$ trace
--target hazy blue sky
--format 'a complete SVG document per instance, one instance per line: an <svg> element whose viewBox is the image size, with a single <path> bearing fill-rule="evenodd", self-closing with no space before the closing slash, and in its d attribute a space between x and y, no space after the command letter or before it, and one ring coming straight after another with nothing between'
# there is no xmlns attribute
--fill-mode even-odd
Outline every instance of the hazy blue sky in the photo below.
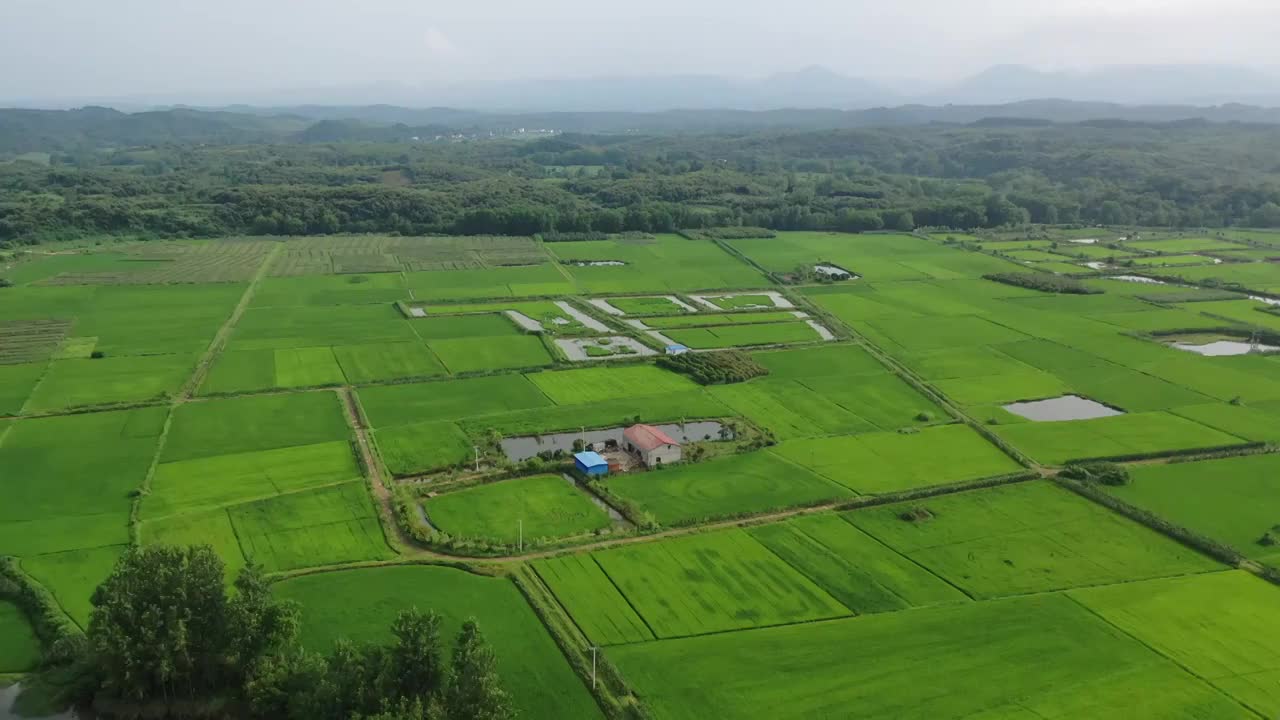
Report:
<svg viewBox="0 0 1280 720"><path fill-rule="evenodd" d="M0 99L144 96L178 101L245 96L283 88L317 88L390 83L429 86L473 81L543 76L697 73L755 76L817 64L850 74L878 78L953 79L996 63L1023 63L1055 68L1132 63L1280 64L1280 53L1272 36L1280 24L1278 0L788 0L646 0L623 3L597 0L495 0L457 3L435 0L0 0Z"/></svg>

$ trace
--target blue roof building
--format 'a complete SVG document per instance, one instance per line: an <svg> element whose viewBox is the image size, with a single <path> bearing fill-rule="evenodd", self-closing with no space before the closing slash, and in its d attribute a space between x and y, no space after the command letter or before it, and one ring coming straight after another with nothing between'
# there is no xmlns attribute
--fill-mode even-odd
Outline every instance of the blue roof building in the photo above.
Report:
<svg viewBox="0 0 1280 720"><path fill-rule="evenodd" d="M597 453L590 451L587 451L574 454L575 466L577 470L589 476L602 475L608 474L609 468L607 460Z"/></svg>
<svg viewBox="0 0 1280 720"><path fill-rule="evenodd" d="M682 344L674 344L666 346L665 351L666 355L681 355L690 352L690 348Z"/></svg>

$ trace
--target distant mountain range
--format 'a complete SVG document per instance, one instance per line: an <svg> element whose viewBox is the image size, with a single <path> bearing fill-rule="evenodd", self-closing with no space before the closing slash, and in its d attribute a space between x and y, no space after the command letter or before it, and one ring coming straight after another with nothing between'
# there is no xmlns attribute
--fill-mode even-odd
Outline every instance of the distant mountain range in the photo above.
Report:
<svg viewBox="0 0 1280 720"><path fill-rule="evenodd" d="M403 108L453 107L496 113L591 112L658 112L668 110L773 110L793 108L851 110L908 105L994 105L1049 99L1140 105L1218 105L1232 103L1280 107L1280 71L1228 66L1192 65L1150 65L1108 66L1080 72L1044 71L1021 65L1000 65L942 88L928 88L908 80L878 81L850 76L816 66L753 80L712 75L681 75L527 79L488 83L471 83L429 88L404 85L381 85L320 89L291 89L245 97L246 106L290 107L301 106L372 106L380 102ZM73 103L30 100L15 104L25 107L72 107L91 103L130 110L172 107L173 98L85 99ZM226 107L221 100L188 98L188 104L204 107Z"/></svg>
<svg viewBox="0 0 1280 720"><path fill-rule="evenodd" d="M768 110L794 108L822 108L849 110L909 104L935 105L942 104L989 105L1048 99L1140 105L1213 105L1233 103L1280 106L1280 74L1239 67L1142 65L1105 67L1081 72L1051 72L1018 65L1001 65L940 89L923 90L903 81L889 83L848 76L817 66L753 81L715 76L617 77L546 79L454 87L422 95L425 104L499 111L612 111L649 112L674 109L717 109Z"/></svg>
<svg viewBox="0 0 1280 720"><path fill-rule="evenodd" d="M952 86L926 95L921 100L928 103L998 104L1045 98L1138 105L1160 104L1213 105L1232 103L1264 105L1280 105L1280 73L1240 67L1187 65L1141 65L1104 67L1082 72L1048 72L1017 65L1001 65L989 69Z"/></svg>
<svg viewBox="0 0 1280 720"><path fill-rule="evenodd" d="M65 110L0 109L0 159L25 153L174 144L214 144L377 142L423 142L455 135L482 137L540 131L571 133L639 133L742 132L766 130L812 131L942 124L1002 127L1086 124L1102 128L1135 123L1158 128L1173 123L1245 123L1280 126L1280 109L1246 105L1197 106L1187 105L1126 105L1055 100L1043 100L993 105L909 105L861 110L801 109L758 111L726 110L677 110L645 113L605 112L496 113L442 108L419 109L385 105L341 106L238 107L214 110L182 108L131 113L100 107Z"/></svg>

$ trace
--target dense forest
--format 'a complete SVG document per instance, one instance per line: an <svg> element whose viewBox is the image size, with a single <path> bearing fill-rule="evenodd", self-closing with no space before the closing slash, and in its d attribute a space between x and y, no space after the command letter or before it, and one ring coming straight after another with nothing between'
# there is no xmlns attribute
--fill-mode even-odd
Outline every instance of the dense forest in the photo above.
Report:
<svg viewBox="0 0 1280 720"><path fill-rule="evenodd" d="M820 130L768 129L645 133L491 133L296 117L188 111L131 116L99 109L74 113L0 110L0 241L10 246L107 234L152 237L321 234L345 232L491 234L658 231L744 224L775 229L908 230L918 226L963 229L1037 223L1092 224L1190 227L1280 227L1280 126L1187 120L1162 124L1107 120L1063 124L1040 120L988 119L965 125L940 124Z"/></svg>

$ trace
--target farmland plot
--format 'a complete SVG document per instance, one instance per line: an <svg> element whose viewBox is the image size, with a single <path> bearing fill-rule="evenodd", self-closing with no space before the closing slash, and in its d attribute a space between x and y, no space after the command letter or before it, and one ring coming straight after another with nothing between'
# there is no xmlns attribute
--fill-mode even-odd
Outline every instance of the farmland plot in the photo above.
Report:
<svg viewBox="0 0 1280 720"><path fill-rule="evenodd" d="M851 433L874 431L875 425L820 393L813 391L799 381L765 378L746 383L711 387L709 393L740 415L773 432L776 437L783 440L838 432Z"/></svg>
<svg viewBox="0 0 1280 720"><path fill-rule="evenodd" d="M314 276L266 278L256 288L251 307L313 306L371 304L389 304L408 298L409 292L400 273L381 273L368 275Z"/></svg>
<svg viewBox="0 0 1280 720"><path fill-rule="evenodd" d="M436 356L425 346L411 342L341 346L334 347L333 352L347 382L353 384L410 378L421 378L444 375L446 370Z"/></svg>
<svg viewBox="0 0 1280 720"><path fill-rule="evenodd" d="M678 465L652 472L627 474L610 478L605 483L610 491L650 512L664 525L679 525L714 518L761 512L773 509L832 501L853 495L850 491L769 452L759 451L693 464Z"/></svg>
<svg viewBox="0 0 1280 720"><path fill-rule="evenodd" d="M0 644L0 675L25 672L35 669L41 658L40 643L24 612L17 606L7 601L0 601L0 637L4 638L4 642Z"/></svg>
<svg viewBox="0 0 1280 720"><path fill-rule="evenodd" d="M470 432L483 434L495 431L507 436L520 435L533 435L553 431L574 430L584 427L591 429L628 426L636 422L656 423L730 417L733 412L705 391L700 390L628 397L582 404L572 404L517 410L498 414L480 415L464 420L460 424Z"/></svg>
<svg viewBox="0 0 1280 720"><path fill-rule="evenodd" d="M849 610L742 531L733 531L674 539L658 543L629 546L595 553L596 561L658 638L675 637L849 615ZM594 602L590 595L567 601L571 615L576 604Z"/></svg>
<svg viewBox="0 0 1280 720"><path fill-rule="evenodd" d="M609 649L606 654L645 699L655 717L665 720L700 720L704 718L802 718L847 716L854 707L859 718L893 720L930 720L938 718L1112 718L1155 717L1180 719L1254 717L1247 710L1065 597L1054 595L938 608L628 645ZM690 672L690 658L696 658L698 672Z"/></svg>
<svg viewBox="0 0 1280 720"><path fill-rule="evenodd" d="M230 509L229 515L247 560L262 565L267 572L288 570L303 567L389 558L392 554L385 541L380 523L364 482L351 483L289 494Z"/></svg>
<svg viewBox="0 0 1280 720"><path fill-rule="evenodd" d="M425 501L423 505L432 524L444 532L460 537L481 539L513 544L522 536L527 542L542 538L557 538L578 535L609 527L612 523L608 515L562 477L551 475L540 475L487 484L438 495Z"/></svg>
<svg viewBox="0 0 1280 720"><path fill-rule="evenodd" d="M623 239L551 244L549 249L563 262L582 261L586 262L615 261L625 263L619 266L564 266L582 288L591 293L625 293L703 290L738 288L767 287L770 283L750 266L708 241L690 240L674 235L660 235L648 240Z"/></svg>
<svg viewBox="0 0 1280 720"><path fill-rule="evenodd" d="M750 313L722 314L707 314L685 315L665 317L650 317L643 320L646 325L653 328L681 328L747 324L778 323L795 321L796 317L792 312L752 312Z"/></svg>
<svg viewBox="0 0 1280 720"><path fill-rule="evenodd" d="M37 412L108 404L160 400L176 393L194 369L196 358L190 355L156 355L139 357L112 357L97 359L56 360L51 363L44 378L34 389L23 408L27 412Z"/></svg>
<svg viewBox="0 0 1280 720"><path fill-rule="evenodd" d="M474 617L493 648L498 671L521 717L536 720L603 717L586 687L567 664L562 653L515 586L507 579L474 575L458 569L435 566L400 566L320 573L289 579L273 587L278 597L300 603L303 645L315 652L328 652L339 637L359 642L386 643L391 641L390 627L398 612L414 607L439 613L443 617L442 638L455 638L464 620Z"/></svg>
<svg viewBox="0 0 1280 720"><path fill-rule="evenodd" d="M87 629L93 609L91 599L96 589L110 574L118 558L126 550L123 545L65 551L52 554L24 557L21 561L22 568L56 597L60 606L74 622L83 629Z"/></svg>
<svg viewBox="0 0 1280 720"><path fill-rule="evenodd" d="M164 422L165 411L156 407L133 410L14 421L0 443L0 467L5 468L5 502L0 504L0 554L30 555L126 542L130 495L144 480ZM77 452L68 452L68 438L75 438ZM86 464L85 457L93 457L93 463Z"/></svg>
<svg viewBox="0 0 1280 720"><path fill-rule="evenodd" d="M557 404L579 404L646 395L654 395L681 392L695 392L699 387L684 376L649 365L639 365L614 368L590 368L529 374L528 379Z"/></svg>
<svg viewBox="0 0 1280 720"><path fill-rule="evenodd" d="M1221 566L1151 530L1062 489L1041 481L931 498L921 501L852 511L843 515L849 522L978 599L1215 570Z"/></svg>
<svg viewBox="0 0 1280 720"><path fill-rule="evenodd" d="M1231 546L1247 556L1264 562L1275 563L1280 561L1280 546L1265 544L1267 535L1280 536L1275 530L1280 521L1280 455L1256 455L1209 461L1133 467L1131 484L1122 487L1108 488L1109 492L1126 501L1150 511L1171 522Z"/></svg>
<svg viewBox="0 0 1280 720"><path fill-rule="evenodd" d="M1280 634L1271 618L1280 594L1279 589L1240 570L1072 591L1070 595L1109 621L1267 718L1280 712Z"/></svg>
<svg viewBox="0 0 1280 720"><path fill-rule="evenodd" d="M1037 422L998 426L992 429L1001 437L1039 462L1050 464L1064 464L1068 461L1095 458L1122 457L1234 446L1244 444L1245 440L1181 417L1164 412L1151 412L1066 422Z"/></svg>
<svg viewBox="0 0 1280 720"><path fill-rule="evenodd" d="M455 423L439 421L398 425L375 430L372 437L388 470L397 477L423 473L462 463L473 458L473 443Z"/></svg>
<svg viewBox="0 0 1280 720"><path fill-rule="evenodd" d="M211 545L225 564L225 578L228 584L233 583L239 572L246 564L244 555L227 510L217 509L206 512L171 516L143 522L139 533L141 545Z"/></svg>
<svg viewBox="0 0 1280 720"><path fill-rule="evenodd" d="M1019 465L967 426L957 424L929 428L910 434L884 432L787 441L772 448L771 452L860 494L875 494L1001 475L1019 471Z"/></svg>
<svg viewBox="0 0 1280 720"><path fill-rule="evenodd" d="M663 334L678 343L697 349L711 349L810 342L821 340L816 330L804 321L778 323L722 325L711 327L664 329Z"/></svg>
<svg viewBox="0 0 1280 720"><path fill-rule="evenodd" d="M954 587L867 535L836 515L818 515L751 528L749 534L852 610L860 614L883 612L950 602L965 602L969 598Z"/></svg>
<svg viewBox="0 0 1280 720"><path fill-rule="evenodd" d="M157 518L237 504L312 487L351 480L361 476L350 443L346 440L213 456L158 464L152 482L152 490L142 503L143 518Z"/></svg>
<svg viewBox="0 0 1280 720"><path fill-rule="evenodd" d="M603 645L654 640L653 633L626 600L590 554L578 554L551 558L533 563L537 573L564 605L574 604L573 619L588 638ZM592 598L591 602L582 601L581 598Z"/></svg>
<svg viewBox="0 0 1280 720"><path fill-rule="evenodd" d="M445 271L412 272L406 274L406 281L415 300L449 300L491 298L514 298L571 295L577 291L577 287L554 265L544 263L519 267L503 267L488 269L468 269Z"/></svg>
<svg viewBox="0 0 1280 720"><path fill-rule="evenodd" d="M46 371L46 363L29 363L27 364L0 364L0 415L18 415L26 403L28 397Z"/></svg>
<svg viewBox="0 0 1280 720"><path fill-rule="evenodd" d="M337 395L332 392L315 392L213 400L183 404L175 409L162 461L166 462L324 442L349 438L349 431Z"/></svg>
<svg viewBox="0 0 1280 720"><path fill-rule="evenodd" d="M553 359L540 339L532 336L514 336L510 337L480 337L444 339L431 341L428 345L450 373L457 374L508 369L520 369L551 365Z"/></svg>
<svg viewBox="0 0 1280 720"><path fill-rule="evenodd" d="M421 422L457 420L467 417L547 406L552 402L533 384L522 375L497 375L477 378L424 383L362 388L358 392L361 405L371 424L378 428Z"/></svg>
<svg viewBox="0 0 1280 720"><path fill-rule="evenodd" d="M409 322L390 304L381 305L293 306L251 308L241 316L229 345L230 350L253 350L413 341L418 339Z"/></svg>

